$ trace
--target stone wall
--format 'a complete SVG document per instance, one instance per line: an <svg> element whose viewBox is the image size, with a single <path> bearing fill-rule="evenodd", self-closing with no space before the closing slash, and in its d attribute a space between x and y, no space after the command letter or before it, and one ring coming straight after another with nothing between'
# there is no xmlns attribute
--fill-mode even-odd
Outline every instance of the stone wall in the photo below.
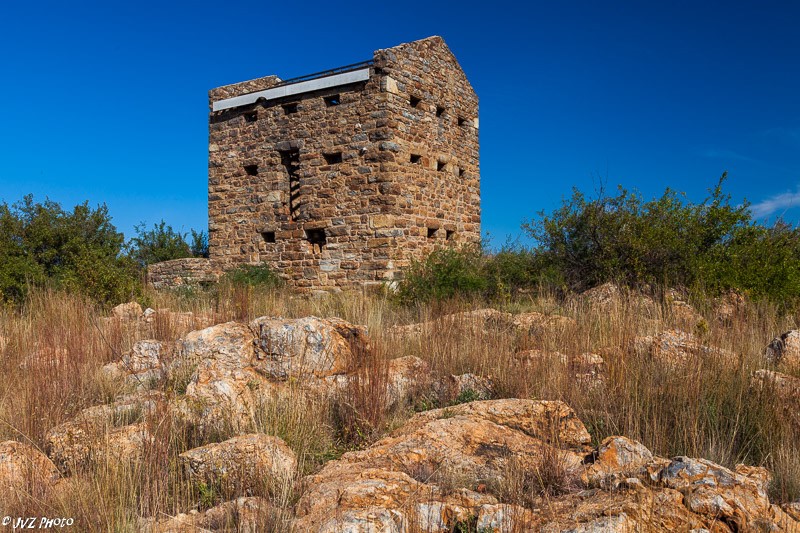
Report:
<svg viewBox="0 0 800 533"><path fill-rule="evenodd" d="M185 258L161 262L149 265L147 269L147 283L156 289L173 288L180 286L218 282L218 275L209 259L201 258Z"/></svg>
<svg viewBox="0 0 800 533"><path fill-rule="evenodd" d="M292 285L305 290L332 289L397 280L413 258L421 258L439 244L480 241L480 214L477 97L449 49L438 36L374 52L369 80L211 113L209 131L209 238L211 257L217 267L227 269L242 263L268 263ZM273 76L211 90L209 103L274 86L280 80Z"/></svg>

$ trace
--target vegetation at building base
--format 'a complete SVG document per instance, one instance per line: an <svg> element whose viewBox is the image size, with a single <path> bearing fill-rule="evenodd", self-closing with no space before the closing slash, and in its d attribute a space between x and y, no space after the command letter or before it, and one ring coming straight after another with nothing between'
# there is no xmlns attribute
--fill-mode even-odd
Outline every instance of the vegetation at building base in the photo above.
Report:
<svg viewBox="0 0 800 533"><path fill-rule="evenodd" d="M768 226L753 220L747 204L734 205L723 189L726 177L725 173L706 199L694 204L668 188L661 197L647 201L637 194L621 189L613 197L601 193L595 198L588 198L578 190L557 209L523 224L523 231L537 243L532 249L510 246L492 254L473 248L437 250L423 261L413 263L399 289L399 299L404 302L432 301L453 296L491 298L505 297L541 286L563 292L578 292L609 281L636 288L686 287L693 292L713 295L732 290L787 306L795 306L800 298L800 229L780 221Z"/></svg>
<svg viewBox="0 0 800 533"><path fill-rule="evenodd" d="M650 200L620 188L614 196L601 192L592 199L577 190L556 209L523 223L522 228L535 244L530 249L511 242L493 253L476 246L440 248L421 261L413 262L399 285L396 300L404 304L439 301L457 297L505 301L540 289L562 294L581 291L608 281L636 288L685 287L694 293L713 295L733 290L789 308L800 302L800 229L779 220L769 226L752 219L747 203L735 206L724 189L725 173L703 202L694 203L669 188L661 197ZM78 292L105 304L119 303L141 294L143 270L148 264L176 258L209 256L206 232L179 233L163 220L148 228L140 223L128 243L116 229L105 205L93 209L85 202L68 211L49 199L39 204L29 195L17 204L0 204L0 301L23 302L28 287L48 285ZM245 266L230 271L222 280L229 285L263 289L281 287L281 279L266 266Z"/></svg>

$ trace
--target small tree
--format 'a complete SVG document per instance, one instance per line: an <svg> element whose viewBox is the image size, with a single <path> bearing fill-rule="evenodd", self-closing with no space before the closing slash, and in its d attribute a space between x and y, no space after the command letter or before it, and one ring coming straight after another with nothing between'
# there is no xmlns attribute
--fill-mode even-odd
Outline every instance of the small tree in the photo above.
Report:
<svg viewBox="0 0 800 533"><path fill-rule="evenodd" d="M190 245L192 256L207 258L209 257L209 249L208 234L204 231L197 232L192 229L191 232L192 241Z"/></svg>
<svg viewBox="0 0 800 533"><path fill-rule="evenodd" d="M136 236L132 238L128 244L129 255L142 267L159 262L190 257L209 257L207 232L191 230L191 243L187 238L189 234L176 231L162 219L159 223L155 224L148 230L144 222L134 226Z"/></svg>
<svg viewBox="0 0 800 533"><path fill-rule="evenodd" d="M148 230L144 222L134 226L136 236L131 239L129 243L130 256L143 267L158 262L189 257L193 256L192 251L186 240L187 233L177 232L163 220Z"/></svg>

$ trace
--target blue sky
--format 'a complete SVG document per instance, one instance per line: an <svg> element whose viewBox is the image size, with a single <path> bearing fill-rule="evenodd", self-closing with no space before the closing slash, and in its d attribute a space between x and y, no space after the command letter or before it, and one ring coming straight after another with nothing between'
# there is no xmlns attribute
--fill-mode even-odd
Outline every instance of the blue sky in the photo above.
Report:
<svg viewBox="0 0 800 533"><path fill-rule="evenodd" d="M0 144L0 200L14 202L27 193L56 200L69 207L84 200L108 205L117 227L130 236L135 223L165 220L177 229L206 229L207 92L210 88L273 73L288 78L370 58L373 50L436 34L442 36L457 56L480 98L483 229L498 243L520 234L520 221L556 207L573 186L592 194L600 185L633 187L648 197L660 194L668 185L700 201L724 170L729 171L728 189L738 202L747 197L759 217L782 216L796 223L800 216L800 5L796 2L457 2L222 2L45 2L8 0L2 7L0 98L4 106Z"/></svg>

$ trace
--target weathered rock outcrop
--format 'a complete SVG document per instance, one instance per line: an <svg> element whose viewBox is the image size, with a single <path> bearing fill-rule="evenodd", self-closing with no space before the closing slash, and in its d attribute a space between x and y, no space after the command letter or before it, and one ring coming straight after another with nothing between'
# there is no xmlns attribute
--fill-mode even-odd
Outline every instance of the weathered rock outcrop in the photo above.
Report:
<svg viewBox="0 0 800 533"><path fill-rule="evenodd" d="M779 398L785 402L787 407L790 408L800 405L800 378L780 373L772 370L761 369L754 372L751 378L751 387L760 390L770 389Z"/></svg>
<svg viewBox="0 0 800 533"><path fill-rule="evenodd" d="M540 334L546 332L550 332L561 333L566 330L576 327L577 323L573 318L561 315L553 314L549 315L537 312L528 312L513 316L512 325L517 331L528 334Z"/></svg>
<svg viewBox="0 0 800 533"><path fill-rule="evenodd" d="M430 370L429 365L420 358L413 356L406 356L387 361L387 403L389 408L402 406L407 400L427 391L431 385Z"/></svg>
<svg viewBox="0 0 800 533"><path fill-rule="evenodd" d="M536 349L520 351L515 354L513 362L518 365L528 368L552 369L556 368L565 372L581 386L593 388L605 385L607 376L604 359L599 355L589 352L568 356L559 352L550 352Z"/></svg>
<svg viewBox="0 0 800 533"><path fill-rule="evenodd" d="M398 336L404 336L426 334L430 334L437 331L448 331L455 327L477 334L485 334L491 331L507 331L511 329L514 315L491 308L475 310L460 312L442 316L428 321L393 327L389 333Z"/></svg>
<svg viewBox="0 0 800 533"><path fill-rule="evenodd" d="M327 320L310 317L293 320L287 320L262 317L250 323L251 330L255 333L256 359L254 366L259 372L272 379L285 380L289 378L320 377L345 373L358 358L365 356L369 348L365 328L354 326L340 320Z"/></svg>
<svg viewBox="0 0 800 533"><path fill-rule="evenodd" d="M174 517L142 520L138 529L142 533L200 533L215 532L262 533L266 531L284 531L287 521L281 521L282 510L275 509L268 499L260 497L241 497L234 500L225 502L204 511L193 510L187 513L182 513Z"/></svg>
<svg viewBox="0 0 800 533"><path fill-rule="evenodd" d="M200 422L200 426L212 427L229 426L236 432L247 432L253 419L257 402L256 389L267 385L266 380L252 367L255 357L254 337L248 326L235 322L228 322L190 333L178 342L177 355L171 371L190 374L185 391L185 398L182 404L187 410L185 416Z"/></svg>
<svg viewBox="0 0 800 533"><path fill-rule="evenodd" d="M128 302L112 308L110 316L100 318L100 322L106 327L113 327L139 328L152 334L152 327L175 329L185 331L189 329L206 327L214 323L214 316L207 314L195 314L191 312L178 312L163 308L155 310L150 308L142 310L141 305L136 302Z"/></svg>
<svg viewBox="0 0 800 533"><path fill-rule="evenodd" d="M453 402L461 402L465 400L487 400L492 398L495 386L491 378L470 373L444 376L433 384L432 389L441 404L447 404Z"/></svg>
<svg viewBox="0 0 800 533"><path fill-rule="evenodd" d="M365 450L346 454L304 480L305 491L296 507L296 527L302 531L422 531L445 532L452 530L578 532L625 531L797 531L800 525L788 512L770 503L765 490L770 477L764 469L739 465L735 472L706 460L677 457L672 460L656 457L641 444L623 437L609 437L596 449L590 448L588 432L564 403L526 400L496 400L466 404L418 414L399 430ZM545 498L536 492L559 489Z"/></svg>
<svg viewBox="0 0 800 533"><path fill-rule="evenodd" d="M343 392L356 377L357 370L364 365L371 353L370 341L365 328L337 319L321 319L314 317L287 319L262 317L247 324L229 322L191 332L173 344L154 341L140 341L119 361L105 366L103 372L142 389L160 380L180 389L185 387L185 394L175 399L170 408L172 413L202 429L223 427L234 434L251 432L260 402L276 398L291 391L329 399ZM401 406L413 395L430 387L428 364L418 358L410 356L387 361L385 382L388 408Z"/></svg>
<svg viewBox="0 0 800 533"><path fill-rule="evenodd" d="M730 326L734 324L735 319L743 317L746 312L746 301L743 295L737 292L731 291L717 299L714 311L714 315L717 322L725 326Z"/></svg>
<svg viewBox="0 0 800 533"><path fill-rule="evenodd" d="M21 495L39 495L58 479L59 473L55 465L46 455L30 445L11 440L0 443L0 496L0 509L3 509L4 498L8 504L14 498Z"/></svg>
<svg viewBox="0 0 800 533"><path fill-rule="evenodd" d="M136 302L130 302L116 305L111 311L111 317L121 320L136 320L140 318L143 313L141 305Z"/></svg>
<svg viewBox="0 0 800 533"><path fill-rule="evenodd" d="M83 410L73 419L51 429L46 436L48 455L63 473L70 473L88 466L91 462L104 461L127 461L137 458L151 439L146 422L146 418L153 415L165 403L163 393L155 391L124 396L111 404L96 406Z"/></svg>
<svg viewBox="0 0 800 533"><path fill-rule="evenodd" d="M768 500L769 473L762 468L739 465L733 470L703 459L658 457L640 443L622 436L610 436L595 447L587 430L572 409L560 401L505 399L469 402L419 413L369 448L346 453L299 481L299 498L293 508L281 508L263 498L238 498L204 511L142 520L142 531L192 531L427 532L480 531L503 532L703 531L726 533L749 531L800 532L797 506L778 507ZM365 329L342 321L308 317L301 319L260 318L248 324L231 322L192 332L173 344L141 340L119 365L116 371L168 385L173 394L144 390L106 405L89 408L47 434L48 454L63 473L76 473L93 462L134 460L154 440L150 431L169 415L199 427L221 424L236 437L189 450L179 456L189 482L223 488L226 498L272 493L272 487L287 486L297 478L297 458L278 437L251 433L262 400L298 391L325 402L362 380L379 378L388 408L407 405L407 400L429 390L464 401L492 393L491 379L470 374L433 380L427 362L412 356L388 360L374 358ZM642 353L671 368L684 368L701 358L734 356L678 330L636 340ZM591 353L568 356L554 352L527 351L516 355L520 368L558 365L577 379L606 384L604 358ZM771 388L787 401L796 399L797 378L764 369L753 374L753 389ZM499 325L529 332L538 318L517 326L513 317L493 310L481 310L456 319L476 322L476 332ZM59 474L46 458L37 458L37 480L54 479ZM3 466L21 461L5 459L0 443L0 484L21 470ZM571 327L567 320L544 327ZM176 383L185 375L185 394Z"/></svg>
<svg viewBox="0 0 800 533"><path fill-rule="evenodd" d="M687 300L686 295L680 291L673 289L669 289L665 296L665 307L675 324L680 328L691 330L704 320L702 316L697 311Z"/></svg>
<svg viewBox="0 0 800 533"><path fill-rule="evenodd" d="M124 354L120 360L104 366L102 370L103 374L112 379L120 378L127 384L138 390L144 390L152 387L153 382L161 379L165 376L164 353L168 348L165 343L155 340L142 340L135 343L130 352Z"/></svg>
<svg viewBox="0 0 800 533"><path fill-rule="evenodd" d="M613 283L608 282L585 291L575 297L572 302L572 306L586 307L604 313L610 313L626 309L648 318L657 318L660 314L660 305L650 297L637 291L622 288Z"/></svg>

